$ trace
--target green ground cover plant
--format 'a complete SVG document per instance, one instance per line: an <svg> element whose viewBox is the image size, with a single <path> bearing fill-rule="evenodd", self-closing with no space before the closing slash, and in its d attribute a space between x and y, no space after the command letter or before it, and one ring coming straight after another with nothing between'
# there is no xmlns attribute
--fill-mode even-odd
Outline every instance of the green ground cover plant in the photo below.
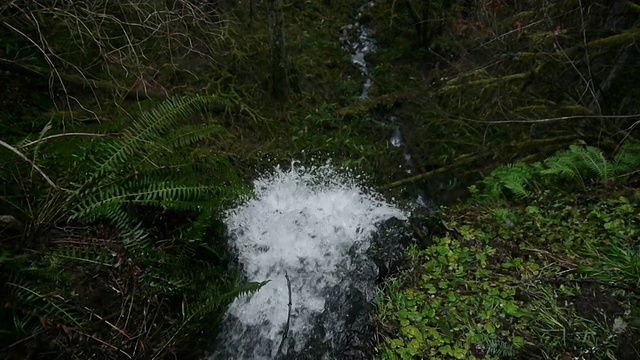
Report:
<svg viewBox="0 0 640 360"><path fill-rule="evenodd" d="M596 169L591 161L580 164L585 159L600 158L597 169L622 163L605 161L598 149L572 148L548 159L544 164L517 164L496 169L484 182L486 186L465 204L440 210L448 231L435 237L426 248L411 247L408 252L406 269L387 281L378 300L378 328L381 344L378 357L382 359L557 359L562 357L594 359L634 359L640 356L640 216L636 180L620 177L629 186L602 181L605 175L610 179L618 174L636 171L636 165L605 173L593 171L591 177L577 175L583 170ZM538 176L535 187L514 185L531 183L512 179L523 174L531 178ZM559 164L573 164L574 172L557 171ZM496 192L497 188L505 189L508 193ZM567 177L573 180L567 188Z"/></svg>

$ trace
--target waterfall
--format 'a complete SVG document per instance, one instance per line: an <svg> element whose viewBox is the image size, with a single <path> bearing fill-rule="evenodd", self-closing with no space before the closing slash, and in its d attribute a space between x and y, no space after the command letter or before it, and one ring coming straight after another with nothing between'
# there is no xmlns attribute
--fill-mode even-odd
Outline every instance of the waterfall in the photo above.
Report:
<svg viewBox="0 0 640 360"><path fill-rule="evenodd" d="M292 164L291 168L285 170L278 168L271 174L254 181L255 195L227 213L226 219L231 247L236 254L243 274L251 281L270 281L253 296L236 299L230 306L222 332L216 342L215 351L208 359L258 359L291 358L328 359L343 358L345 349L356 345L344 343L357 338L358 327L367 327L373 301L378 270L368 254L372 236L380 223L391 218L406 219L407 214L387 202L379 195L362 185L357 176L336 170L331 164L315 167L305 167ZM287 324L286 339L279 355L278 350L283 340ZM290 315L288 307L289 299L292 305Z"/></svg>

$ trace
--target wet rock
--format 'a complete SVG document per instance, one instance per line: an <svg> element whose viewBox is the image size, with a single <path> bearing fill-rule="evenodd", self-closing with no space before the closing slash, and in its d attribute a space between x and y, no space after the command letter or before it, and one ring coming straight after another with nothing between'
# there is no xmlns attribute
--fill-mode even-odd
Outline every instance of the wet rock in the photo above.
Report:
<svg viewBox="0 0 640 360"><path fill-rule="evenodd" d="M369 256L378 268L378 277L377 282L381 282L394 273L400 268L404 254L409 245L416 242L416 241L408 225L407 221L392 218L381 224L377 232L373 235L371 247L368 252Z"/></svg>

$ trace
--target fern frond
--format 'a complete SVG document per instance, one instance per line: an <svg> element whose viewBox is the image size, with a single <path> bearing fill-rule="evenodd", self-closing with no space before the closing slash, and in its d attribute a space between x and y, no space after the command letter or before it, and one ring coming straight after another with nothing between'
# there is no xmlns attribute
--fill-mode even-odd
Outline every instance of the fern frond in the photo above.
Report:
<svg viewBox="0 0 640 360"><path fill-rule="evenodd" d="M206 96L192 96L173 99L160 104L157 109L142 113L141 118L134 122L130 128L123 131L124 139L108 142L100 152L102 155L96 160L94 170L90 180L95 180L107 173L116 170L118 166L125 163L135 155L151 153L151 148L159 146L159 141L166 133L180 122L186 120L196 112L205 110L208 106L214 103L214 98Z"/></svg>
<svg viewBox="0 0 640 360"><path fill-rule="evenodd" d="M640 167L640 144L624 144L614 158L613 164L614 170L615 175L623 174L628 172L637 171Z"/></svg>
<svg viewBox="0 0 640 360"><path fill-rule="evenodd" d="M235 298L252 295L258 291L270 281L265 281L263 282L251 282L239 285L223 294L215 295L209 294L204 301L203 300L192 312L193 316L203 317L220 310L220 306L225 306L235 299Z"/></svg>
<svg viewBox="0 0 640 360"><path fill-rule="evenodd" d="M193 221L183 236L185 238L190 242L194 242L199 243L203 242L206 231L214 224L214 211L212 205L203 205L200 210L200 213L197 219Z"/></svg>
<svg viewBox="0 0 640 360"><path fill-rule="evenodd" d="M196 185L198 186L187 186L168 183L170 182L158 182L151 183L145 188L138 190L129 190L128 187L114 186L108 189L103 190L93 195L87 195L75 211L73 218L85 218L92 221L102 217L118 219L113 217L112 212L117 208L126 204L132 204L144 206L157 206L165 209L186 210L191 210L197 206L196 202L202 198L207 193L211 191L211 187ZM121 223L121 221L116 221L116 223Z"/></svg>
<svg viewBox="0 0 640 360"><path fill-rule="evenodd" d="M486 199L496 200L504 196L509 195L504 193L505 189L509 190L515 196L521 198L530 197L536 186L535 176L539 171L538 166L521 163L498 166L491 174L483 180L485 186L483 194Z"/></svg>
<svg viewBox="0 0 640 360"><path fill-rule="evenodd" d="M130 139L121 140L119 139L115 139L105 143L98 150L100 154L94 160L94 168L91 176L87 181L87 183L91 183L96 180L98 180L107 173L117 171L117 165L124 163L134 154L143 152L144 143Z"/></svg>
<svg viewBox="0 0 640 360"><path fill-rule="evenodd" d="M573 154L570 150L566 150L557 153L552 156L544 161L547 168L541 171L542 175L557 175L566 178L573 178L578 177L580 173L577 162L573 156Z"/></svg>
<svg viewBox="0 0 640 360"><path fill-rule="evenodd" d="M152 244L151 238L141 223L131 225L130 223L129 226L121 231L120 236L122 240L124 247L129 251L133 253L143 253L147 250L151 248Z"/></svg>
<svg viewBox="0 0 640 360"><path fill-rule="evenodd" d="M11 287L10 293L14 298L18 300L21 305L25 305L31 308L34 315L54 316L68 324L79 326L81 325L81 320L72 314L70 310L65 309L64 305L59 304L48 296L40 293L36 290L26 285L19 283L14 278L14 280L6 282L6 286Z"/></svg>
<svg viewBox="0 0 640 360"><path fill-rule="evenodd" d="M231 291L225 294L223 298L230 301L238 297L248 296L258 291L269 282L268 280L261 282L251 282L238 286Z"/></svg>
<svg viewBox="0 0 640 360"><path fill-rule="evenodd" d="M517 356L517 348L512 344L502 340L498 339L488 339L485 344L486 350L486 354L491 356L495 356L502 359L505 358L511 358Z"/></svg>
<svg viewBox="0 0 640 360"><path fill-rule="evenodd" d="M49 132L53 127L52 121L50 120L43 128L40 132L38 138L36 139L40 140L45 136L47 132ZM33 153L32 158L34 162L38 162L39 155L39 151L42 145L42 143L38 143L33 150ZM33 173L33 168L32 171Z"/></svg>
<svg viewBox="0 0 640 360"><path fill-rule="evenodd" d="M95 247L89 247L83 248L76 246L61 246L56 248L52 254L47 255L46 259L53 262L54 261L71 262L82 263L92 265L99 267L104 266L112 267L111 259L104 249L102 249Z"/></svg>
<svg viewBox="0 0 640 360"><path fill-rule="evenodd" d="M155 109L144 113L127 129L119 139L101 139L101 143L92 149L98 156L93 157L89 176L78 192L79 203L72 211L71 219L81 219L88 221L106 220L118 229L126 250L141 253L153 248L152 238L135 216L142 207L151 207L163 210L187 211L199 213L204 209L212 209L231 199L237 198L240 187L227 185L238 181L235 171L228 171L230 167L226 158L209 154L197 158L214 164L206 164L208 168L222 169L215 179L216 185L211 185L210 176L200 176L202 162L193 160L193 155L183 149L225 129L217 124L195 125L181 125L195 113L205 110L211 105L220 104L220 100L203 96L196 96L170 100L160 105ZM178 259L166 260L170 262L181 261L192 257L199 247L208 247L202 239L207 223L211 223L211 217L203 217L198 229L188 232L188 238L173 238L166 242L167 248L180 247ZM69 254L73 256L84 254Z"/></svg>
<svg viewBox="0 0 640 360"><path fill-rule="evenodd" d="M517 163L518 164L513 164L508 167L510 171L503 179L504 187L512 191L515 196L521 198L525 198L531 196L530 183L532 179L533 174L530 168L527 164Z"/></svg>
<svg viewBox="0 0 640 360"><path fill-rule="evenodd" d="M223 127L217 124L211 125L189 125L181 127L170 137L161 143L170 149L185 147L199 142L210 137L214 134L225 130Z"/></svg>
<svg viewBox="0 0 640 360"><path fill-rule="evenodd" d="M196 112L205 110L208 106L214 103L214 98L207 96L188 96L167 101L161 104L155 109L143 113L139 121L136 121L131 128L127 132L132 138L146 140L155 140L162 136L169 129L175 126L179 121L186 120Z"/></svg>
<svg viewBox="0 0 640 360"><path fill-rule="evenodd" d="M177 258L176 262L180 264L188 264L192 262L193 258L197 251L200 246L199 241L190 240L186 241L179 242L179 252L176 257Z"/></svg>
<svg viewBox="0 0 640 360"><path fill-rule="evenodd" d="M585 147L573 145L567 150L561 151L544 161L547 168L542 171L542 175L555 175L567 178L580 178L582 182L584 179L594 178L602 180L608 179L616 175L617 169L610 161L606 159L603 153L600 149L589 146Z"/></svg>
<svg viewBox="0 0 640 360"><path fill-rule="evenodd" d="M586 172L596 173L599 179L607 179L613 176L609 161L604 156L603 152L597 148L589 146L585 147L571 146L570 151L575 152L575 157L579 159L580 162L585 165Z"/></svg>
<svg viewBox="0 0 640 360"><path fill-rule="evenodd" d="M250 283L236 287L236 288L220 296L210 296L206 299L189 308L189 315L176 330L170 328L164 332L163 337L169 339L166 343L171 343L174 339L182 334L187 327L188 324L199 321L214 319L220 319L223 312L223 306L229 303L233 298L238 297L240 293L252 293L259 290L266 282L262 283ZM159 353L164 349L160 349L157 353Z"/></svg>

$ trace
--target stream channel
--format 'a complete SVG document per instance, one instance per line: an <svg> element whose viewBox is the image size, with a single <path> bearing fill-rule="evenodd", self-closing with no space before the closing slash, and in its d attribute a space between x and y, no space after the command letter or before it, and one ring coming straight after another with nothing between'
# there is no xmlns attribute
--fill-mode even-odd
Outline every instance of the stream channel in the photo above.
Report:
<svg viewBox="0 0 640 360"><path fill-rule="evenodd" d="M408 242L415 241L406 223L411 212L388 202L373 190L362 185L363 180L347 171L337 169L329 163L322 166L307 167L293 161L288 169L276 168L273 172L254 181L254 196L228 212L225 219L231 248L238 260L239 267L248 281L269 282L253 295L236 299L229 308L221 333L212 345L214 350L206 359L363 359L373 356L373 334L372 319L377 292L376 285L384 275L389 273ZM375 49L374 30L361 24L362 12L376 4L372 1L360 7L353 23L344 27L341 41L365 79L360 98L367 98L373 85L372 75L365 57ZM398 119L389 117L397 125L389 141L392 146L404 147ZM406 166L411 169L411 156L405 151Z"/></svg>

